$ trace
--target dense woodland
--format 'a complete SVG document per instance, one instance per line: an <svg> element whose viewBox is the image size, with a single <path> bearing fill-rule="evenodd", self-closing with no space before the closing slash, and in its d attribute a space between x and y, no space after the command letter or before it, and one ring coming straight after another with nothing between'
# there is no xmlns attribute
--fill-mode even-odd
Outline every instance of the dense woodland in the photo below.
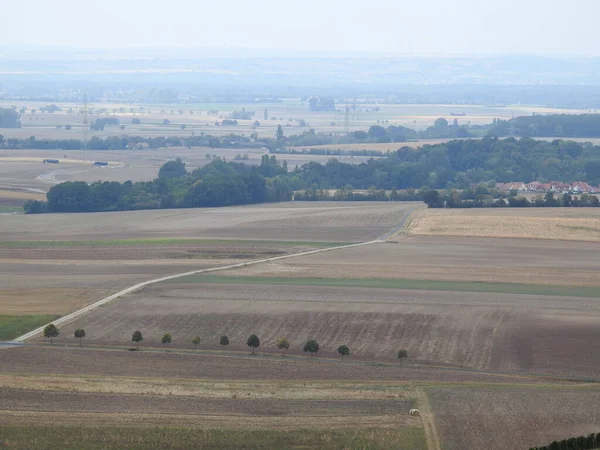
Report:
<svg viewBox="0 0 600 450"><path fill-rule="evenodd" d="M488 135L500 137L505 136L536 137L568 137L572 138L576 137L587 138L600 136L600 114L590 114L576 115L562 114L560 115L538 115L517 117L508 121L498 120L494 121L488 131Z"/></svg>
<svg viewBox="0 0 600 450"><path fill-rule="evenodd" d="M485 192L497 182L520 181L524 182L558 180L567 182L585 181L593 185L600 185L600 147L585 143L557 140L553 142L537 141L527 138L521 140L487 138L478 140L459 140L441 144L424 146L419 151L406 147L379 159L372 159L362 164L351 164L332 159L325 164L311 162L291 170L274 156L264 155L260 166L252 166L241 163L217 160L189 174L181 160L169 162L161 168L158 178L151 182L99 183L68 182L52 187L47 196L48 203L30 202L26 205L26 212L46 212L112 211L116 210L220 206L290 200L294 191L303 191L295 196L297 200L323 199L325 190L338 189L347 200L353 189L368 190L369 199L382 199L381 192L392 190L420 189L420 196L432 189L459 189L468 194L465 200L475 200L470 194L494 196L493 192ZM416 199L410 191L392 199L387 193L385 200ZM471 189L478 184L479 191Z"/></svg>

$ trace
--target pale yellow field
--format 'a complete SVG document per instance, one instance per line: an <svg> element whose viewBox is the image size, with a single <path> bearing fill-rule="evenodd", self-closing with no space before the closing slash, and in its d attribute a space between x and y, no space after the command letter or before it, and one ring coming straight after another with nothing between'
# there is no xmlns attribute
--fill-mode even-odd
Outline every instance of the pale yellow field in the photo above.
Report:
<svg viewBox="0 0 600 450"><path fill-rule="evenodd" d="M419 236L457 236L548 239L596 242L600 242L600 208L536 208L522 209L433 209L421 210L416 213L408 230L408 235Z"/></svg>

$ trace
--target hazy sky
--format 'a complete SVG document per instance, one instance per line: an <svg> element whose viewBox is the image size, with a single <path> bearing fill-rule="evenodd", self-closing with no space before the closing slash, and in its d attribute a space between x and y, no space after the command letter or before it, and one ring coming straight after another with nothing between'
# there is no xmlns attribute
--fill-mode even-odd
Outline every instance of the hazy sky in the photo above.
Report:
<svg viewBox="0 0 600 450"><path fill-rule="evenodd" d="M600 16L600 0L311 0L0 0L2 23L0 27L0 46L42 46L88 48L172 47L185 48L243 48L275 51L290 50L297 52L371 52L397 54L498 54L522 53L546 55L600 55L600 39L597 34L597 21Z"/></svg>

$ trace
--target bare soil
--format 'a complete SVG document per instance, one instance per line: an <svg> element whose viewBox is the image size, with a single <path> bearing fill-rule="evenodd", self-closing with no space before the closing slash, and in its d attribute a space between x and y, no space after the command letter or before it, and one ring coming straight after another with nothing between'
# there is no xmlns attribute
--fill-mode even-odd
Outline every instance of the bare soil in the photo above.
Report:
<svg viewBox="0 0 600 450"><path fill-rule="evenodd" d="M413 207L412 203L370 202L322 202L296 202L292 203L251 205L238 207L102 213L60 214L48 214L36 216L6 216L0 225L0 241L65 240L79 240L175 238L220 239L249 239L303 241L354 242L375 239L394 228L407 210Z"/></svg>
<svg viewBox="0 0 600 450"><path fill-rule="evenodd" d="M483 448L493 450L509 450L547 445L554 440L561 440L597 432L600 413L600 392L597 388L593 390L519 389L475 389L471 388L449 389L436 389L429 390L444 448L450 450L474 449Z"/></svg>
<svg viewBox="0 0 600 450"><path fill-rule="evenodd" d="M165 379L211 380L218 384L226 380L240 380L259 383L272 380L306 382L324 381L332 383L332 387L343 381L396 382L400 388L400 392L404 392L404 384L416 382L483 383L537 383L541 381L552 384L552 380L536 379L528 376L492 374L434 367L392 364L375 364L348 359L344 362L304 358L250 355L248 350L242 355L227 351L214 353L165 351L146 349L134 352L123 349L95 349L55 344L54 346L28 346L16 348L1 349L0 374L26 374L105 377L135 377Z"/></svg>

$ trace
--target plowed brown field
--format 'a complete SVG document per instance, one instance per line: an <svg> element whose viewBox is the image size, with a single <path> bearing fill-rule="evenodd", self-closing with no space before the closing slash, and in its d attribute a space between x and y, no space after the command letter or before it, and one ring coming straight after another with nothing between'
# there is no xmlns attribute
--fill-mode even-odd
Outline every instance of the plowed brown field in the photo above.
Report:
<svg viewBox="0 0 600 450"><path fill-rule="evenodd" d="M445 449L450 450L476 449L503 450L523 449L545 445L555 440L561 440L597 432L600 418L600 390L514 389L482 389L461 388L457 389L430 389L430 397L436 415L437 423Z"/></svg>
<svg viewBox="0 0 600 450"><path fill-rule="evenodd" d="M359 242L375 239L394 228L407 210L415 207L415 203L361 202L295 202L291 203L251 205L235 207L148 211L131 211L112 213L52 214L34 216L4 216L0 228L0 242L50 240L72 241L93 240L186 238L205 239L248 239L298 241Z"/></svg>

